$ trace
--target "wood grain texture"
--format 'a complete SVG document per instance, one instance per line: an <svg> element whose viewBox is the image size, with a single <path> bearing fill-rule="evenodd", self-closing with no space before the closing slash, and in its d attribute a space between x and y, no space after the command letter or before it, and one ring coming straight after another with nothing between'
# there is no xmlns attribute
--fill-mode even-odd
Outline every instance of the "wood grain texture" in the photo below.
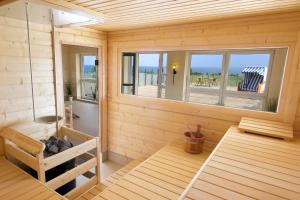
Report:
<svg viewBox="0 0 300 200"><path fill-rule="evenodd" d="M238 127L240 128L238 129L244 132L259 134L267 136L289 140L293 139L293 128L290 124L277 122L272 122L274 121L256 119L252 118L242 117Z"/></svg>
<svg viewBox="0 0 300 200"><path fill-rule="evenodd" d="M4 127L21 123L25 121L32 121L33 117L30 78L30 70L27 39L26 21L0 16L0 27L1 31L0 48L0 101L0 130ZM30 22L30 37L32 49L32 62L36 112L36 117L47 115L53 115L55 112L52 57L51 36L51 27L48 25ZM56 29L55 35L58 42L63 42L80 45L106 45L106 33L85 28L75 28L73 29ZM27 131L34 139L42 139L47 138L55 132L55 126L52 127L40 126ZM58 94L58 110L59 115L63 115L63 82L59 80L57 84ZM102 117L103 139L106 142L100 146L105 150L107 145L106 140L106 117ZM102 80L105 84L106 77L105 73L106 65L104 62L100 62L104 72L101 71ZM106 104L105 90L105 89L102 104L104 115L106 110L105 106ZM62 79L62 73L57 69L57 77ZM0 142L0 155L3 155L3 146ZM101 50L100 54L103 59L102 52L105 56L105 50ZM57 65L59 65L61 57L57 57ZM61 43L55 44L59 46Z"/></svg>
<svg viewBox="0 0 300 200"><path fill-rule="evenodd" d="M187 186L206 159L209 155L211 151L204 151L200 154L189 154L184 151L184 145L182 141L178 141L167 145L130 171L130 172L119 179L105 189L98 195L94 198L95 200L99 197L106 200L113 199L128 199L132 200L153 199L165 200L178 198Z"/></svg>
<svg viewBox="0 0 300 200"><path fill-rule="evenodd" d="M190 187L186 189L187 193L186 196L181 198L202 199L202 195L207 199L278 199L300 199L300 188L299 164L298 160L300 155L299 146L299 138L297 137L293 142L289 142L269 137L251 134L243 133L235 126L229 129L221 143L204 166L201 172ZM294 153L292 157L282 151L288 150ZM233 148L240 148L233 152L227 151ZM289 162L289 166L284 164Z"/></svg>
<svg viewBox="0 0 300 200"><path fill-rule="evenodd" d="M184 131L196 129L197 124L201 125L208 144L213 148L231 125L239 123L241 117L250 117L294 124L296 130L300 130L299 121L300 111L297 107L299 103L300 86L299 82L300 72L298 68L300 51L300 12L291 12L289 13L238 18L227 20L218 20L207 22L151 28L108 32L108 61L109 65L108 78L108 114L109 150L128 157L135 158L145 155L150 155L173 139L182 137ZM256 48L279 47L289 47L289 51L287 61L278 113L268 113L215 106L211 106L158 99L146 98L120 94L121 66L121 52L140 51L163 51L232 48Z"/></svg>
<svg viewBox="0 0 300 200"><path fill-rule="evenodd" d="M50 199L65 200L67 199L58 194L44 185L40 182L9 162L1 156L0 161L0 172L1 170L0 177L0 198L3 199L26 200L39 199Z"/></svg>
<svg viewBox="0 0 300 200"><path fill-rule="evenodd" d="M299 10L300 4L298 0L283 0L279 1L273 0L242 0L238 1L228 0L214 0L210 1L198 0L179 0L175 1L169 0L157 0L151 1L147 0L131 1L124 0L104 1L95 0L83 1L79 1L75 0L71 1L64 1L50 0L52 1L44 0L49 2L53 2L64 7L73 7L74 10L80 10L83 12L97 13L103 17L104 23L91 26L98 29L110 31L117 30L123 30L141 27L157 26L175 24L189 23L197 21L212 20L216 19L249 15L256 15L268 13L280 12L294 10Z"/></svg>

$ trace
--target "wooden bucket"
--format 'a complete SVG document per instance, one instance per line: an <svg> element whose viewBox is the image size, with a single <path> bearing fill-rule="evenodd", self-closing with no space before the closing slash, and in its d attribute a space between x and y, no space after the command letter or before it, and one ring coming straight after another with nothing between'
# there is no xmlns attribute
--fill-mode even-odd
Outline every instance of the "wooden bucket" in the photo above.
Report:
<svg viewBox="0 0 300 200"><path fill-rule="evenodd" d="M192 137L193 133L194 132L186 132L184 133L185 147L185 151L189 153L196 154L198 154L202 152L203 148L203 146L205 139L203 135L204 134L200 134L200 137L194 138L196 137ZM198 134L199 136L199 133Z"/></svg>

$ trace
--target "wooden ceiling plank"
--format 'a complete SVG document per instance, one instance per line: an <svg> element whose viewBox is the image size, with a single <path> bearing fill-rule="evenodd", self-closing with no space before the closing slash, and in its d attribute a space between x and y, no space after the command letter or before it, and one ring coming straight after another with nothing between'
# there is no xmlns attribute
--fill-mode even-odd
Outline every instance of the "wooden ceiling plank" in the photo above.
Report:
<svg viewBox="0 0 300 200"><path fill-rule="evenodd" d="M120 0L122 1L118 0L91 0L93 1L85 2L78 5L80 5L86 7L90 9L94 6L97 7L104 7L106 5L118 4L122 2L123 1L129 1L127 0Z"/></svg>
<svg viewBox="0 0 300 200"><path fill-rule="evenodd" d="M210 2L205 3L201 4L193 4L181 5L180 7L174 6L170 7L166 7L162 6L158 8L153 9L155 8L145 9L143 8L135 12L130 10L123 12L119 12L115 11L110 14L107 13L108 16L112 17L115 15L119 17L128 16L132 16L136 14L143 13L141 14L146 15L147 14L152 16L156 14L161 16L163 14L167 13L182 12L182 16L187 10L193 9L197 9L199 13L204 11L208 8L213 8L214 10L219 9L221 10L228 7L230 8L241 7L246 7L246 6L255 4L256 6L267 4L271 4L275 6L280 5L285 5L287 1L289 1L289 5L293 2L297 2L300 4L298 0L284 0L280 2L276 0L263 0L258 3L252 2L247 1L249 0L241 0L237 5L235 0L220 0L218 4L219 5L216 5L210 1Z"/></svg>
<svg viewBox="0 0 300 200"><path fill-rule="evenodd" d="M124 0L124 2L116 4L106 5L100 4L96 4L92 6L88 6L89 9L100 10L98 11L102 10L107 11L111 10L126 9L137 8L142 8L147 5L157 5L161 3L170 2L174 4L174 0L142 0L141 2L137 3L136 1L132 1ZM193 1L195 0L191 0L189 1Z"/></svg>
<svg viewBox="0 0 300 200"><path fill-rule="evenodd" d="M99 8L106 8L117 7L124 4L129 3L134 1L130 0L114 0L112 1L108 1L100 4L96 4L89 6L86 7L90 9ZM137 2L136 3L137 5Z"/></svg>
<svg viewBox="0 0 300 200"><path fill-rule="evenodd" d="M251 14L260 13L260 11L251 10L251 11L248 10L244 11L240 9L236 9L237 12L230 14L228 14L228 11L222 11L224 12L219 11L212 13L209 12L209 16L204 13L203 12L203 16L199 16L193 17L194 15L193 13L189 15L182 16L175 19L173 17L165 18L160 18L162 19L156 18L143 23L145 27L147 23L149 25L155 23L159 24L161 22L166 22L160 24L166 24L170 21L176 21L174 22L181 20L181 22L187 22L192 20L192 19L196 20L201 20L199 19L206 20L212 19L216 17L228 17L236 15L247 14ZM141 20L129 20L121 21L121 20L117 22L116 21L115 25L119 25L128 26L132 25L141 24L140 21ZM265 8L271 8L267 11L271 12L272 11L279 11L285 8L284 6L274 7L275 6L270 6ZM109 25L114 25L114 22L113 22ZM300 8L300 7L298 8L299 10ZM286 7L289 8L291 7ZM187 18L188 16L188 20Z"/></svg>
<svg viewBox="0 0 300 200"><path fill-rule="evenodd" d="M119 20L136 19L140 21L142 17L147 18L146 20L157 18L161 19L164 17L172 17L177 18L182 17L199 16L200 16L204 14L208 14L211 12L217 12L226 10L227 11L234 11L242 9L243 10L247 10L251 9L257 11L254 9L258 9L263 6L263 10L266 10L273 7L276 8L280 6L292 7L296 6L300 6L300 2L298 0L294 0L294 3L290 5L285 5L283 4L279 5L275 5L271 2L267 3L253 4L244 4L240 6L236 7L237 6L228 6L228 7L220 5L221 6L214 6L212 5L208 7L202 8L197 7L195 6L188 9L186 8L182 10L170 10L160 13L162 12L156 13L150 13L144 12L140 14L134 15L136 14L126 14L128 15L117 14L115 18L112 14L108 16L113 20ZM227 4L231 5L229 1L229 3L225 1L224 0L224 5ZM201 12L199 12L199 9L201 9ZM188 16L187 15L187 14L192 14Z"/></svg>
<svg viewBox="0 0 300 200"><path fill-rule="evenodd" d="M175 5L174 2L174 0L157 0L153 1L149 0L138 4L131 2L125 5L110 8L104 7L99 6L99 8L89 7L89 9L94 9L98 11L106 11L104 12L111 11L115 11L113 12L120 11L128 11L128 12L141 9L151 8L170 7L178 7L176 8L183 6L181 5L186 3L193 4L212 3L216 4L215 3L216 0L200 0L196 2L194 1L196 0L178 0Z"/></svg>

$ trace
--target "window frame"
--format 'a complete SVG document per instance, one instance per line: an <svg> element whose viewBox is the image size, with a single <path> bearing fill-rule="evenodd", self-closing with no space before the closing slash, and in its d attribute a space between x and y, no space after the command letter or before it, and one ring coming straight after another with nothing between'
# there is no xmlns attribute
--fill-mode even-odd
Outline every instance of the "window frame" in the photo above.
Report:
<svg viewBox="0 0 300 200"><path fill-rule="evenodd" d="M96 77L94 78L84 78L84 56L95 56L96 60L98 59L97 54L85 53L81 53L80 56L80 73L79 79L80 87L80 99L85 100L97 102L98 100L96 94L96 98L95 100L91 98L86 98L88 97L84 96L84 87L83 85L85 82L94 83L96 84L96 87L98 87L98 73L96 72ZM94 65L97 67L96 71L99 71L98 70L98 66Z"/></svg>
<svg viewBox="0 0 300 200"><path fill-rule="evenodd" d="M214 105L228 107L224 105L225 97L235 97L249 99L262 100L262 112L264 109L265 103L269 88L270 77L272 69L273 62L275 50L270 48L271 49L240 49L228 50L224 49L220 50L207 50L187 51L188 57L187 56L188 61L188 65L186 68L186 85L185 98L185 102L197 103L207 105ZM230 58L233 54L249 55L254 54L270 54L269 62L267 66L268 70L266 77L266 83L264 93L257 93L241 91L232 91L225 89L227 88L228 74L229 70ZM190 73L191 69L192 55L223 55L221 75L220 89L198 88L190 88ZM201 94L214 95L218 96L219 98L218 104L208 104L190 101L190 95L191 91L196 91Z"/></svg>
<svg viewBox="0 0 300 200"><path fill-rule="evenodd" d="M163 54L167 52L164 51L139 51L141 52L136 52L136 67L135 71L136 71L135 75L136 79L136 91L135 95L147 98L161 98L162 92L162 90L165 86L162 85L162 79L163 61ZM138 94L139 86L139 55L142 54L159 54L159 63L158 61L159 66L158 66L159 68L157 77L158 81L157 86L157 93L156 97L154 97L142 96ZM122 69L123 71L123 68Z"/></svg>

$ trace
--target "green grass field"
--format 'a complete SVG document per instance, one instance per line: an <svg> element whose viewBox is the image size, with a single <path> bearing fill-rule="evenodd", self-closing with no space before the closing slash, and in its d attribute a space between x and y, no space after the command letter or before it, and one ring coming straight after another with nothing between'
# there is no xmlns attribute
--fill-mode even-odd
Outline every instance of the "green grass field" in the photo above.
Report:
<svg viewBox="0 0 300 200"><path fill-rule="evenodd" d="M190 76L190 81L193 85L198 83L203 84L207 82L209 80L216 80L214 81L219 87L221 80L221 75L219 74L206 74L192 73ZM239 82L243 80L243 77L244 76L236 74L238 75L229 75L228 78L227 82L227 86L231 87L235 87L237 86Z"/></svg>

